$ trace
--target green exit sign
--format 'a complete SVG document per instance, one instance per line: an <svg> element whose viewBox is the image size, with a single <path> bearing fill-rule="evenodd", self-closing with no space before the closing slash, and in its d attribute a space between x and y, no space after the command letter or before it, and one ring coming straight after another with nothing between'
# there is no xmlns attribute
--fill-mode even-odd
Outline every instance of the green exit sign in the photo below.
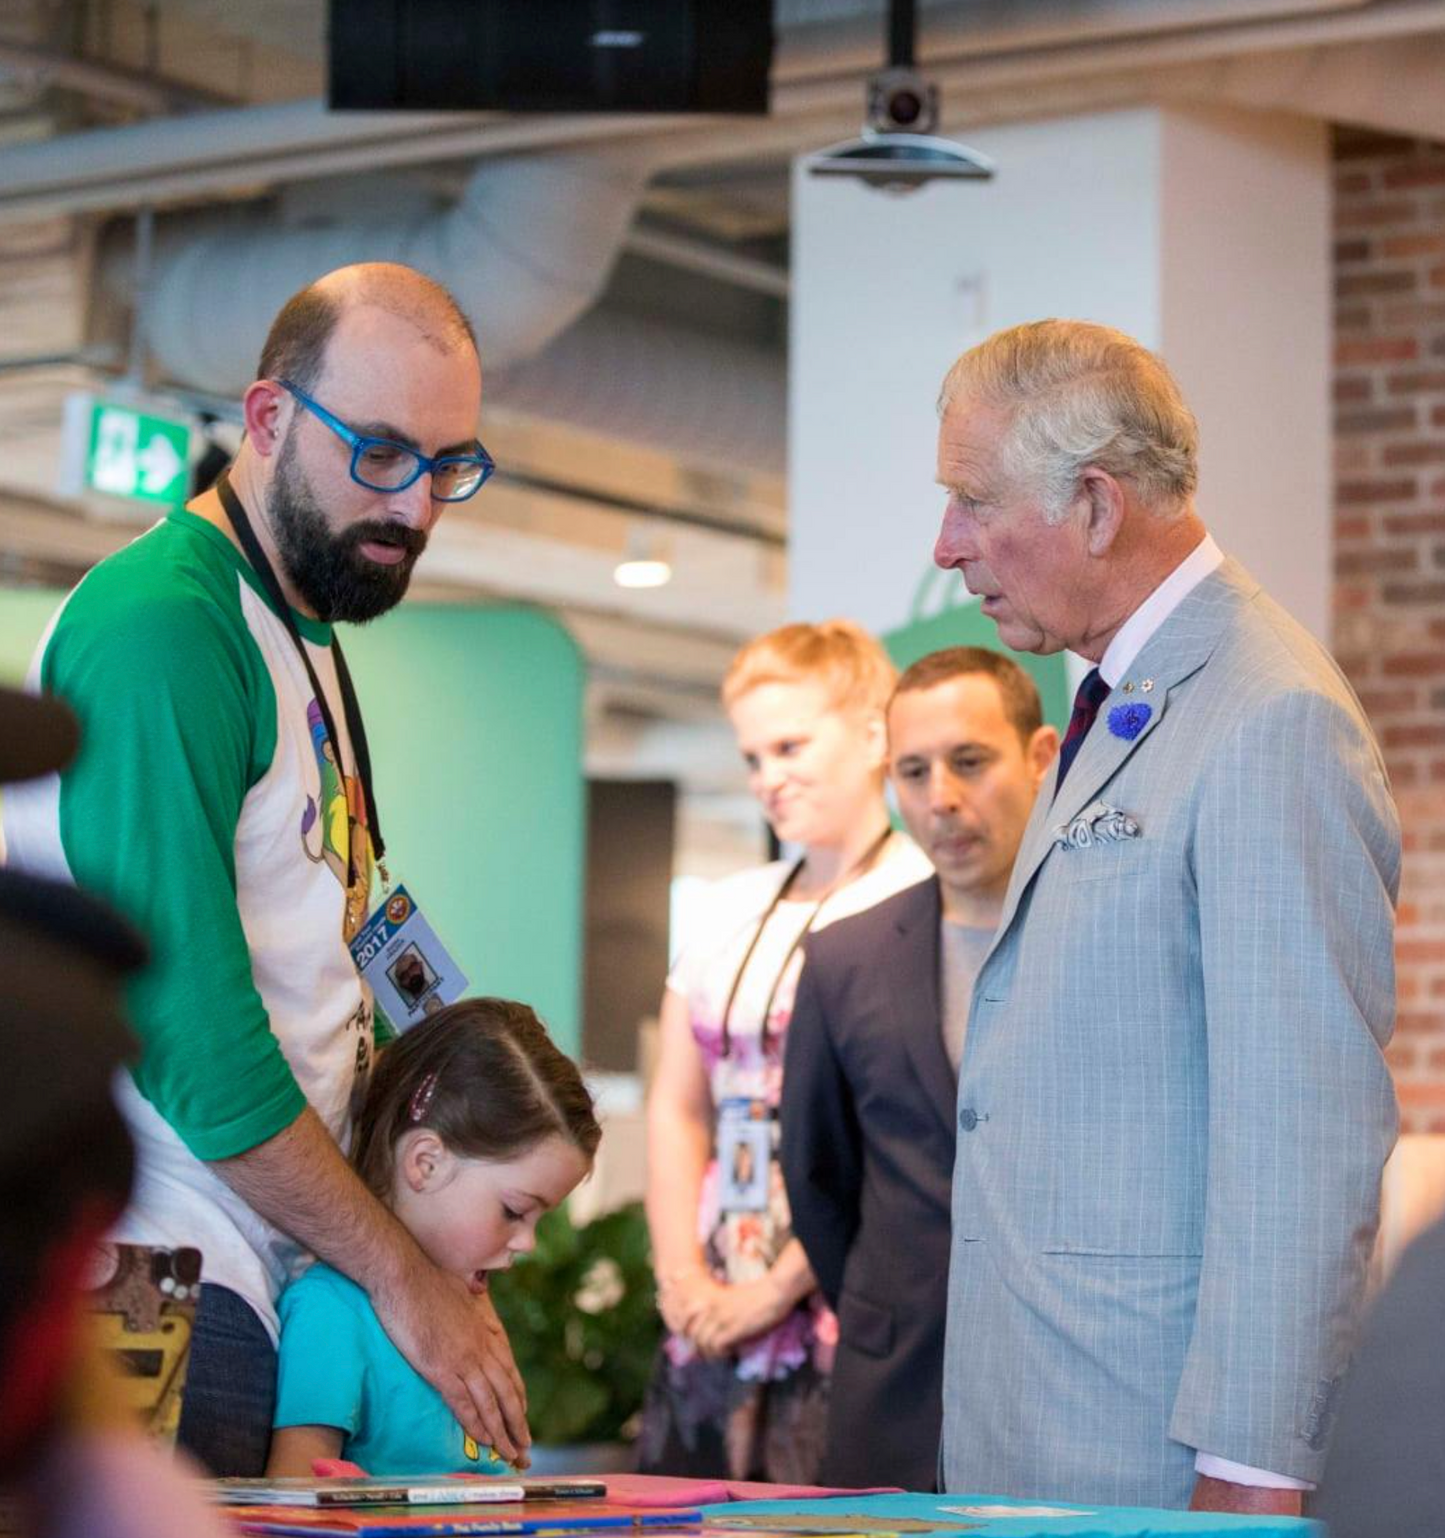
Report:
<svg viewBox="0 0 1445 1538"><path fill-rule="evenodd" d="M188 494L191 426L185 419L163 415L117 400L98 398L82 392L69 397L66 404L66 427L62 489L72 492L90 492L125 499L159 509L184 503Z"/></svg>

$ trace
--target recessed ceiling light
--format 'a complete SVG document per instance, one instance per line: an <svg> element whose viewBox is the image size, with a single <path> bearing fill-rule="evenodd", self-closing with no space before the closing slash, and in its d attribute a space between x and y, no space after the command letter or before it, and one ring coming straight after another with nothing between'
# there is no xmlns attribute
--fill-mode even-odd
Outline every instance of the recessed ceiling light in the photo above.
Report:
<svg viewBox="0 0 1445 1538"><path fill-rule="evenodd" d="M656 529L634 521L629 527L620 562L614 567L613 580L620 587L632 589L656 588L667 584L672 578L672 566L667 558L671 553L666 540Z"/></svg>
<svg viewBox="0 0 1445 1538"><path fill-rule="evenodd" d="M667 584L672 578L672 568L666 560L650 559L628 559L621 562L614 569L613 580L620 587L637 589L659 587Z"/></svg>

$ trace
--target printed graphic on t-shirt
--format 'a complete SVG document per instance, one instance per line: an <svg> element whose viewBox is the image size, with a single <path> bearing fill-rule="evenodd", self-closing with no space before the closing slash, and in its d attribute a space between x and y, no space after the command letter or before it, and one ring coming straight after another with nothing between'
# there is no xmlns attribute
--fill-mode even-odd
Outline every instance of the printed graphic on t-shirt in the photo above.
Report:
<svg viewBox="0 0 1445 1538"><path fill-rule="evenodd" d="M375 1055L373 1014L370 1001L364 998L348 1022L348 1031L355 1034L354 1076L349 1101L350 1121L354 1125L359 1118L365 1102Z"/></svg>
<svg viewBox="0 0 1445 1538"><path fill-rule="evenodd" d="M358 778L342 773L318 703L314 698L308 703L307 720L320 779L318 798L307 796L300 831L307 857L314 863L326 863L347 893L343 922L343 938L349 945L364 921L370 893L370 859L364 856L353 873L351 857L353 829L365 840L367 831L365 796Z"/></svg>

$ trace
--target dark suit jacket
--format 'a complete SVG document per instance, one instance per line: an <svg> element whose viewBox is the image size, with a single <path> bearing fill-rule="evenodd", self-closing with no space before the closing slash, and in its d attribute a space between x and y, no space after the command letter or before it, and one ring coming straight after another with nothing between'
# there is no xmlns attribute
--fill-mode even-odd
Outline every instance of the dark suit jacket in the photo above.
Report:
<svg viewBox="0 0 1445 1538"><path fill-rule="evenodd" d="M954 1155L955 1079L942 1042L939 985L940 898L936 880L928 880L811 936L787 1035L781 1114L781 1154L794 1225L826 1297L840 1315L840 1337L831 1392L827 1448L819 1477L826 1483L850 1485L896 1484L912 1490L933 1490L936 1478L950 1237L950 1194Z"/></svg>

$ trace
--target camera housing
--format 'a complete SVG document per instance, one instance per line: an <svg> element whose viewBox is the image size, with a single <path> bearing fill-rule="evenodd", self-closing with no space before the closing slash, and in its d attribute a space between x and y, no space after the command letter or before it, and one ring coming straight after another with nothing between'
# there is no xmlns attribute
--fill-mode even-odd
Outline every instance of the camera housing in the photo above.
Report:
<svg viewBox="0 0 1445 1538"><path fill-rule="evenodd" d="M870 76L867 89L866 127L877 133L906 133L926 136L932 134L938 123L938 88L912 67L890 67Z"/></svg>
<svg viewBox="0 0 1445 1538"><path fill-rule="evenodd" d="M944 179L989 180L994 174L993 162L981 154L942 138L914 134L865 132L860 138L835 144L808 156L805 162L809 175L855 178L879 189L896 193L912 191L930 181Z"/></svg>
<svg viewBox="0 0 1445 1538"><path fill-rule="evenodd" d="M809 175L850 177L889 192L908 192L936 179L991 180L994 164L984 155L931 134L938 121L938 88L910 66L893 65L869 78L865 127L860 138L835 144L806 157L805 162Z"/></svg>

